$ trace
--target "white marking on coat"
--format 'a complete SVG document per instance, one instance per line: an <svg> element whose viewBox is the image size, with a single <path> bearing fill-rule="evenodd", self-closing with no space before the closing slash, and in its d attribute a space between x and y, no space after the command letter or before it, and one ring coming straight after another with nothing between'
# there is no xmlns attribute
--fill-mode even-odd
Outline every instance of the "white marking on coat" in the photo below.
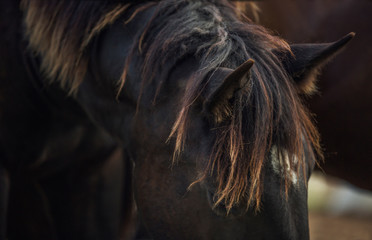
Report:
<svg viewBox="0 0 372 240"><path fill-rule="evenodd" d="M274 172L279 176L281 176L283 172L282 169L285 168L290 175L290 179L293 185L297 185L298 181L298 175L296 171L290 168L290 162L289 157L287 151L284 150L284 154L283 154L278 154L277 146L273 146L270 153L271 153L271 162ZM298 164L298 160L296 156L294 160L294 164ZM282 159L283 155L284 155L284 161L283 159Z"/></svg>

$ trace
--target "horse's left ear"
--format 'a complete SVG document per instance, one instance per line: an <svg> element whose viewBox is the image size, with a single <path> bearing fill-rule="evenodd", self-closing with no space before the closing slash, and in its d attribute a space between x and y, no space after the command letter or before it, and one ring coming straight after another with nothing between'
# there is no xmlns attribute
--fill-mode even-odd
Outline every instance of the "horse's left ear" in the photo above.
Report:
<svg viewBox="0 0 372 240"><path fill-rule="evenodd" d="M317 75L321 67L331 60L336 54L340 52L355 35L355 33L350 33L337 41L332 43L316 44L296 44L290 45L293 54L287 53L282 56L278 56L283 60L283 64L286 69L297 85L300 93L310 94L316 90L315 84Z"/></svg>

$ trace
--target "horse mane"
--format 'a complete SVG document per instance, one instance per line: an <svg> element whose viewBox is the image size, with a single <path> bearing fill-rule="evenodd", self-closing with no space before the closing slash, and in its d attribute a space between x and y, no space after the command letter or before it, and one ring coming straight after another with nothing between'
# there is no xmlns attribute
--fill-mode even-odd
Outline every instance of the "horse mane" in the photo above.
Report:
<svg viewBox="0 0 372 240"><path fill-rule="evenodd" d="M87 48L92 39L108 26L113 23L135 2L146 2L141 0L135 1L128 0L118 1L78 1L62 0L58 1L54 0L47 1L41 0L21 0L21 8L25 14L24 21L26 31L25 34L29 42L30 49L38 55L42 56L41 61L41 70L46 74L48 81L58 81L62 88L69 90L70 94L75 93L83 80L88 66ZM240 10L250 13L255 17L258 16L259 8L253 3L235 3Z"/></svg>
<svg viewBox="0 0 372 240"><path fill-rule="evenodd" d="M111 1L78 1L62 0L58 1L54 0L47 1L41 0L22 0L21 7L24 13L25 34L29 43L30 49L41 56L41 69L46 74L48 81L58 81L63 89L68 89L71 93L75 93L83 80L88 66L88 53L87 48L92 39L106 27L116 21L130 5Z"/></svg>
<svg viewBox="0 0 372 240"><path fill-rule="evenodd" d="M170 0L160 2L151 20L133 48L133 53L140 49L144 56L142 71L142 79L149 81L162 71L162 67L169 61L175 62L192 55L200 61L200 69L188 81L181 104L181 108L170 135L176 139L175 156L179 156L187 145L187 135L191 109L201 96L207 83L200 76L219 67L225 67L234 69L248 59L255 60L251 75L251 84L243 90L241 98L236 98L230 109L230 118L221 124L211 126L211 134L215 135L215 143L203 175L195 182L201 181L208 176L215 176L217 187L215 204L224 203L228 211L244 199L248 206L254 206L258 211L263 191L263 172L267 155L274 147L282 168L281 173L284 178L285 195L287 195L291 185L290 180L294 170L299 176L301 168L306 178L306 166L305 155L316 158L322 156L318 132L312 121L309 113L302 103L293 82L284 69L280 59L272 52L291 51L287 43L264 28L241 18L232 4L227 1L199 0L201 1ZM125 68L121 80L124 84L126 72ZM157 92L162 85L160 81Z"/></svg>
<svg viewBox="0 0 372 240"><path fill-rule="evenodd" d="M157 3L155 12L142 34L138 36L127 59L119 84L121 89L124 85L132 54L143 54L144 60L141 71L144 86L162 71L164 64L169 61L176 62L188 56L193 56L200 61L200 71L189 78L181 104L181 108L170 135L176 139L175 155L181 154L187 141L188 125L190 121L190 110L196 100L200 98L207 83L198 74L208 73L219 67L235 68L248 59L253 58L256 62L251 71L251 85L242 91L242 97L235 99L230 110L230 117L210 130L215 137L215 143L204 172L197 182L213 174L217 185L216 204L223 202L229 210L244 199L248 205L259 209L263 190L263 170L266 164L265 157L275 146L282 167L281 172L284 177L284 185L287 193L290 188L290 179L294 170L299 174L300 169L306 170L305 155L321 156L318 133L306 109L301 102L290 78L285 71L280 60L272 51L290 51L289 45L281 39L273 35L264 28L250 22L236 12L236 8L226 0L201 0L197 1L179 0L165 0ZM108 1L63 1L23 0L21 6L25 13L26 35L33 50L42 57L42 68L50 80L58 81L72 93L76 92L84 77L88 64L88 54L87 47L93 38L122 15L131 5ZM159 81L157 93L164 82ZM303 138L308 140L304 145Z"/></svg>

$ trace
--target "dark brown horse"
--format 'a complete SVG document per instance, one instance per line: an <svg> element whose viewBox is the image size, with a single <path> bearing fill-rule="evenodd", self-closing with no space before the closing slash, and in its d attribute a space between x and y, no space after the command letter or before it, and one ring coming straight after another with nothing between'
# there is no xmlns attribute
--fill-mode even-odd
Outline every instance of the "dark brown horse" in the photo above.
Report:
<svg viewBox="0 0 372 240"><path fill-rule="evenodd" d="M356 31L357 37L346 51L326 68L319 81L318 88L320 93L310 99L310 108L315 113L325 151L325 164L320 165L326 173L342 178L357 186L365 189L372 190L372 93L372 70L371 66L372 62L372 19L370 14L372 10L372 1L366 0L353 1L347 0L334 1L330 0L320 1L292 0L276 1L268 0L259 4L262 12L261 20L263 24L277 31L287 39L294 42L319 41L328 41L343 33L350 31Z"/></svg>
<svg viewBox="0 0 372 240"><path fill-rule="evenodd" d="M1 200L0 217L3 238L16 239L119 239L120 230L126 227L132 211L131 202L133 192L141 223L137 238L144 237L158 239L308 239L307 194L307 182L317 157L321 156L317 132L306 109L302 103L301 96L311 93L318 68L324 64L352 38L351 34L332 44L314 44L288 45L284 40L272 35L262 27L241 18L235 7L226 1L199 0L195 1L171 0L130 4L107 1L62 1L22 0L21 13L15 1L7 1L2 11L1 19L15 19L9 29L4 23L6 38L2 39L0 119Z"/></svg>
<svg viewBox="0 0 372 240"><path fill-rule="evenodd" d="M125 210L121 208L132 199L132 194L122 194L128 186L125 186L126 169L130 174L131 168L125 165L121 145L104 131L93 123L76 101L71 99L56 85L45 85L43 75L39 70L38 59L26 48L28 44L24 37L23 18L20 8L20 1L0 1L0 197L0 239L116 239L125 222Z"/></svg>

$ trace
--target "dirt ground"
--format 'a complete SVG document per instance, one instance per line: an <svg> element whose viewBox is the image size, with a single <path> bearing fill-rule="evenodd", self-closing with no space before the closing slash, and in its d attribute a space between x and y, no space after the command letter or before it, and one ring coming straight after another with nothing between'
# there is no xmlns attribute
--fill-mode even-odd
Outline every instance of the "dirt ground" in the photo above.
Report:
<svg viewBox="0 0 372 240"><path fill-rule="evenodd" d="M372 217L360 217L346 216L338 217L324 214L320 213L310 213L310 239L313 240L372 240Z"/></svg>

